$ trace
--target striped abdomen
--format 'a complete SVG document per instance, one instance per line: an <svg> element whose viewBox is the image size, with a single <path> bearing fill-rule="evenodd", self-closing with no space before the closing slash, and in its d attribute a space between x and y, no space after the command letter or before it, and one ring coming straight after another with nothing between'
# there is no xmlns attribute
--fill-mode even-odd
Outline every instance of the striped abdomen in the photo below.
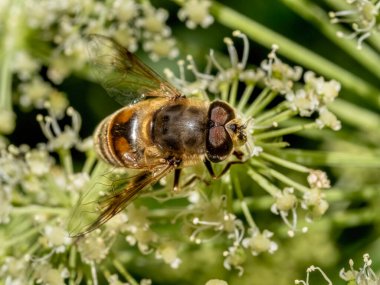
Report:
<svg viewBox="0 0 380 285"><path fill-rule="evenodd" d="M95 144L97 153L101 156L101 158L110 164L116 166L121 166L131 168L142 168L144 163L143 158L143 152L144 150L141 145L143 137L142 133L143 124L141 124L141 113L140 116L136 110L135 105L126 107L106 118L99 125L95 133Z"/></svg>

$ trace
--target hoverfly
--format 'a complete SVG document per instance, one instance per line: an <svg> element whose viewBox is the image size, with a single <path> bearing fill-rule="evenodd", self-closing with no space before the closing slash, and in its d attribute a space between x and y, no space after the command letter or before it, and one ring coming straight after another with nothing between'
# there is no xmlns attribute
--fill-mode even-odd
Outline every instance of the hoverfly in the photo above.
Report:
<svg viewBox="0 0 380 285"><path fill-rule="evenodd" d="M94 202L93 212L97 217L84 227L77 227L72 235L79 237L96 229L124 209L133 198L146 187L153 184L170 173L174 172L174 181L173 190L177 191L179 187L180 176L182 168L204 163L208 171L213 178L217 178L226 173L232 164L241 163L241 153L238 148L247 142L246 127L236 115L235 110L226 102L218 100L212 102L195 98L187 98L178 90L141 61L134 55L114 40L105 36L91 35L90 56L95 70L98 74L99 80L110 96L125 106L107 117L100 123L95 132L94 139L97 154L108 164L115 167L139 170L138 174L132 177L121 190L115 191ZM215 174L211 163L217 163L225 160L233 154L240 160L228 162L219 175ZM78 207L75 211L80 214L82 205L80 200ZM88 208L88 204L82 208Z"/></svg>

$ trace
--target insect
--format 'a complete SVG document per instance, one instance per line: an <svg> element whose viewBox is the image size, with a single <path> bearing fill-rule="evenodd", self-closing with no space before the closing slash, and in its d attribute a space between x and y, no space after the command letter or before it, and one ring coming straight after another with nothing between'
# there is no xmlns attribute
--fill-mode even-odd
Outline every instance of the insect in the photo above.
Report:
<svg viewBox="0 0 380 285"><path fill-rule="evenodd" d="M131 178L123 189L112 193L97 201L97 218L74 235L79 236L94 230L124 209L131 200L143 189L171 173L174 172L174 181L173 190L178 192L181 170L185 167L203 163L212 177L217 178L227 172L231 165L241 162L241 153L237 150L247 142L246 126L236 115L235 111L228 103L219 100L211 102L205 100L185 97L173 86L162 78L125 48L112 39L104 36L94 35L92 39L94 45L91 49L93 65L103 86L112 97L124 107L107 117L100 123L95 132L94 137L96 151L103 160L112 166L139 170L138 174ZM215 174L212 165L225 160L233 154L240 160L228 162L219 175Z"/></svg>

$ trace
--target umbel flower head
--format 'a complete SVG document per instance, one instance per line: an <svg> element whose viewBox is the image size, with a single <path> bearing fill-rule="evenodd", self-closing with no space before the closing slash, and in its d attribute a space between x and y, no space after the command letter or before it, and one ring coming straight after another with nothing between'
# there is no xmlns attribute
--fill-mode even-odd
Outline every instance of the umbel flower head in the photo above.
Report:
<svg viewBox="0 0 380 285"><path fill-rule="evenodd" d="M0 240L4 254L1 258L11 265L17 260L17 274L6 266L0 271L1 276L8 282L22 282L28 278L48 284L62 284L67 279L72 283L91 278L92 284L97 284L100 275L116 285L119 279L110 273L115 272L122 276L130 276L124 265L138 251L145 256L154 258L174 269L181 268L188 245L203 246L207 243L217 241L224 267L228 270L237 270L239 274L244 274L244 264L249 255L274 254L278 248L275 229L260 227L248 198L262 196L261 190L273 200L272 212L280 217L290 236L307 231L298 227L299 212L310 221L323 215L329 207L323 191L331 186L325 172L306 167L286 159L280 155L289 144L283 140L283 136L307 129L317 130L327 127L337 131L340 126L339 120L327 109L338 94L341 85L333 80L329 81L310 72L302 73L302 69L284 63L275 54L278 47L274 46L267 59L258 67L248 66L249 42L245 35L237 31L232 35L243 42L243 52L240 56L231 38L225 39L229 55L229 64L222 65L211 50L208 56L208 63L204 71L200 71L191 56L179 62L179 77L172 71L166 70L167 77L187 96L198 96L206 100L220 99L229 103L243 119L247 132L247 142L236 155L245 161L242 165L234 166L217 181L211 181L205 170L198 167L184 169L184 179L189 181L183 191L173 196L169 187L171 176L166 177L143 193L121 213L113 218L102 227L78 239L70 239L66 224L79 201L86 197L93 201L92 194L96 193L98 197L125 185L131 171L109 168L95 157L90 139L81 139L79 133L82 121L80 114L70 106L63 112L55 112L51 104L42 103L47 115L38 115L37 119L48 141L35 149L25 146L18 147L10 145L1 149L0 154L0 207L0 220L3 224ZM73 150L83 153L86 159L82 167L73 164ZM23 234L14 242L10 237L19 233L18 224L24 228ZM283 169L300 176L300 180L294 180L289 176L282 173ZM147 16L156 17L157 11L144 8ZM68 117L66 126L60 121L63 115ZM163 13L157 21L162 24L165 18ZM79 222L86 223L86 216L81 216ZM146 18L141 25L150 26ZM304 118L301 122L294 120L297 116ZM121 17L133 17L125 12ZM188 73L192 74L193 80L188 80ZM322 116L329 112L328 120ZM140 284L149 284L143 279ZM231 156L228 162L236 159Z"/></svg>
<svg viewBox="0 0 380 285"><path fill-rule="evenodd" d="M353 32L347 33L340 31L336 35L343 38L352 39L357 39L357 45L358 49L362 49L362 43L374 33L378 33L380 30L380 1L376 0L346 0L346 1L352 9L343 10L336 12L330 12L329 15L331 18L331 22L335 24L341 23L345 24L346 23L350 24Z"/></svg>

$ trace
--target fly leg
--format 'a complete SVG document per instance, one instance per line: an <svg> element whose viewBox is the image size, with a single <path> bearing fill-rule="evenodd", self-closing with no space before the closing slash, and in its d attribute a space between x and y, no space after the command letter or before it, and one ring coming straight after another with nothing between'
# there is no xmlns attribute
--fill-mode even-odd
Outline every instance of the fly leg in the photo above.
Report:
<svg viewBox="0 0 380 285"><path fill-rule="evenodd" d="M204 163L209 173L213 179L217 179L224 175L230 168L233 165L238 164L242 164L245 162L240 160L238 161L232 161L228 162L221 172L217 175L215 173L212 166L210 161L206 159L205 158Z"/></svg>

